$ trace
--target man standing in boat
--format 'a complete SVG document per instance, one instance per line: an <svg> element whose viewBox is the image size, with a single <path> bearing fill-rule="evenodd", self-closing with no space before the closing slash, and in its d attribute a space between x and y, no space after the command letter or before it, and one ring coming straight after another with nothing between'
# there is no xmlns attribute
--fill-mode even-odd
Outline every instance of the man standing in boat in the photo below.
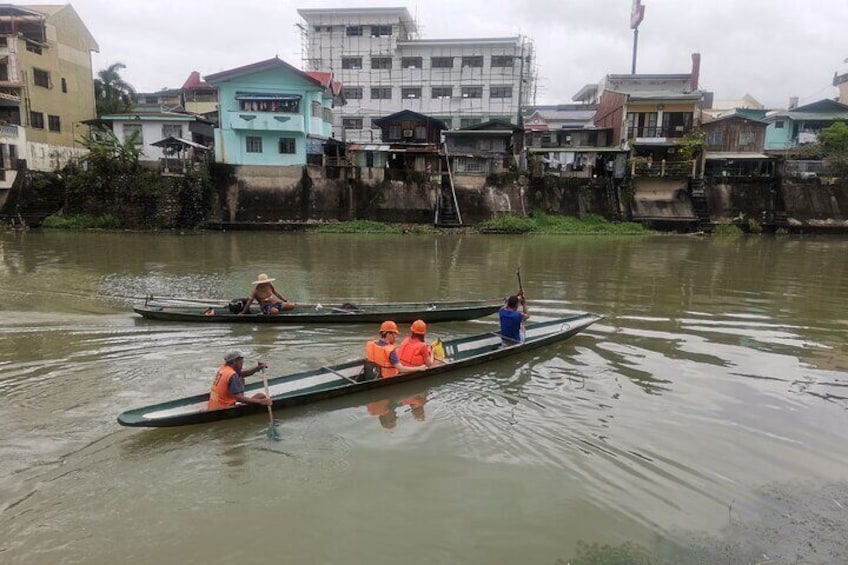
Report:
<svg viewBox="0 0 848 565"><path fill-rule="evenodd" d="M503 339L505 345L510 345L517 344L522 342L521 327L524 321L529 318L528 310L523 289L520 289L517 295L513 295L508 298L504 307L499 311L500 325L500 333ZM519 304L520 304L522 311L518 312Z"/></svg>
<svg viewBox="0 0 848 565"><path fill-rule="evenodd" d="M258 393L250 397L245 395L244 378L253 374L267 367L266 363L260 362L252 369L243 370L243 355L237 351L231 351L224 357L224 363L219 368L212 384L208 406L209 410L231 407L238 402L259 404L267 406L272 404L272 400L262 393Z"/></svg>
<svg viewBox="0 0 848 565"><path fill-rule="evenodd" d="M257 280L253 281L254 287L240 314L244 314L248 312L250 307L254 300L258 303L262 314L275 314L285 311L291 310L295 308L295 304L289 301L278 292L272 283L277 279L269 278L267 274L263 273L258 276Z"/></svg>
<svg viewBox="0 0 848 565"><path fill-rule="evenodd" d="M412 367L401 363L395 344L396 337L399 333L397 325L394 321L386 321L381 324L380 331L380 339L367 342L366 349L365 374L367 379L393 377L401 374L422 371L427 369L426 365Z"/></svg>
<svg viewBox="0 0 848 565"><path fill-rule="evenodd" d="M401 363L407 366L422 366L431 367L438 364L443 364L443 361L435 359L434 353L431 347L425 342L425 338L427 327L424 321L419 319L413 322L410 328L411 335L405 338L398 349L398 355Z"/></svg>

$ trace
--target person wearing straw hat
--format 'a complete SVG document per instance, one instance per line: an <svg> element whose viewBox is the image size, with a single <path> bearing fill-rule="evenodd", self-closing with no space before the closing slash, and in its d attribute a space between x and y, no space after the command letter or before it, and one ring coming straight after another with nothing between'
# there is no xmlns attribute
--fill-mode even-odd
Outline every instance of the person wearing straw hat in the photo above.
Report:
<svg viewBox="0 0 848 565"><path fill-rule="evenodd" d="M271 314L277 314L283 311L291 310L295 308L295 304L289 301L278 292L272 283L277 279L269 278L267 274L263 273L252 283L254 287L240 314L244 314L248 312L250 307L254 300L258 303L261 313L266 315Z"/></svg>
<svg viewBox="0 0 848 565"><path fill-rule="evenodd" d="M425 341L425 337L427 330L427 325L423 320L419 319L414 321L410 327L411 335L405 338L398 349L398 355L402 364L409 366L422 366L431 367L435 365L444 363L436 360L432 349Z"/></svg>
<svg viewBox="0 0 848 565"><path fill-rule="evenodd" d="M209 410L231 407L238 402L259 404L269 406L273 401L261 392L249 397L245 395L244 378L252 375L267 367L265 363L260 361L254 368L243 370L243 356L241 352L233 350L227 353L224 358L224 363L219 367L211 388L208 406Z"/></svg>

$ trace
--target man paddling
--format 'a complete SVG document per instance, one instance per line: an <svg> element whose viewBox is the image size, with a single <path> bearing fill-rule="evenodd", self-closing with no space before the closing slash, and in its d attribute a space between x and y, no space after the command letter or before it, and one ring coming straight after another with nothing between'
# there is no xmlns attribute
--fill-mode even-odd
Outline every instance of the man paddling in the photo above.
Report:
<svg viewBox="0 0 848 565"><path fill-rule="evenodd" d="M266 363L260 362L252 369L243 370L243 355L237 351L231 351L224 357L224 363L219 367L211 388L208 409L212 410L231 407L238 402L259 404L267 406L272 404L272 400L262 393L258 393L250 397L245 395L244 377L250 376L267 367Z"/></svg>
<svg viewBox="0 0 848 565"><path fill-rule="evenodd" d="M522 343L521 328L522 323L529 318L528 310L523 289L520 289L518 293L509 297L504 307L499 311L500 327L500 333L503 339L505 345L510 345ZM520 304L522 311L518 310Z"/></svg>

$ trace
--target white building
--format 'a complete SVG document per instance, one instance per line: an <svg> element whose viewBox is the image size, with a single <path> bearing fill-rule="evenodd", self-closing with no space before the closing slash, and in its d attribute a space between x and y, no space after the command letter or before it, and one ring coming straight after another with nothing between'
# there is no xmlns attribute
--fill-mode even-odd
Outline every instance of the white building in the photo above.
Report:
<svg viewBox="0 0 848 565"><path fill-rule="evenodd" d="M298 11L306 23L302 27L304 34L305 66L307 70L330 71L342 83L346 104L334 110L335 136L350 141L379 141L380 130L372 126L372 120L404 110L411 110L443 120L450 128L464 128L497 119L518 123L520 106L530 103L534 90L533 43L525 37L466 39L419 39L415 22L406 8L342 8L338 9L302 9Z"/></svg>

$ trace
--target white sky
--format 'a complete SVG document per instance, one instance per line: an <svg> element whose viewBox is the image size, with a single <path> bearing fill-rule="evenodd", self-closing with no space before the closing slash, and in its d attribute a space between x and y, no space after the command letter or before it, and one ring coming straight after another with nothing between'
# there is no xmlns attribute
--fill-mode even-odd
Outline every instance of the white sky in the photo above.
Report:
<svg viewBox="0 0 848 565"><path fill-rule="evenodd" d="M606 73L629 73L633 35L628 25L632 0L464 0L390 1L334 0L75 0L71 2L101 47L93 59L95 72L116 61L128 65L122 76L140 92L180 86L193 69L208 74L277 56L299 67L301 62L298 8L406 6L417 20L422 37L486 37L525 34L535 41L539 79L537 104L568 103L583 84L596 82ZM834 72L848 70L848 0L642 0L647 10L640 31L637 73L688 73L691 52L701 52L701 87L715 92L716 99L739 98L747 92L769 107L786 107L790 96L798 96L803 103L837 95L831 84Z"/></svg>

